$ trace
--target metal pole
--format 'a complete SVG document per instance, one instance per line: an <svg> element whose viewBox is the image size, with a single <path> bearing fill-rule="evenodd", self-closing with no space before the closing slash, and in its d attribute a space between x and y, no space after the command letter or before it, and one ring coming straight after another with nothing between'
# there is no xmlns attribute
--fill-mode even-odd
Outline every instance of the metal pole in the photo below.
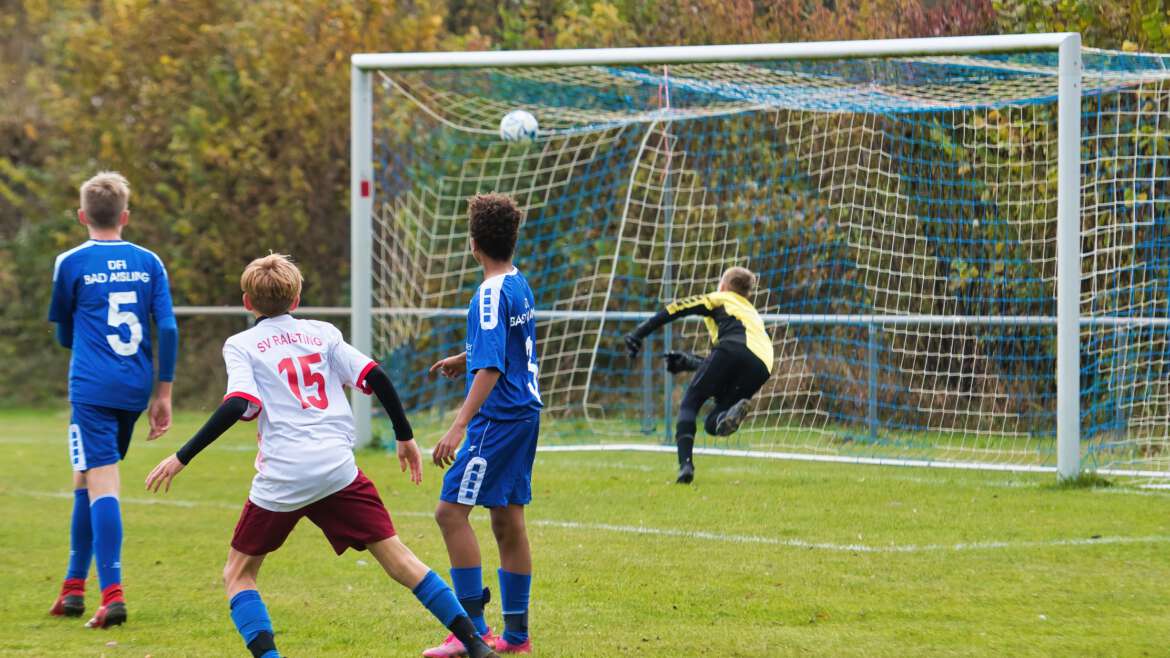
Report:
<svg viewBox="0 0 1170 658"><path fill-rule="evenodd" d="M663 284L663 293L666 303L670 303L674 298L673 281L673 268L671 258L673 219L673 202L671 198L671 160L673 146L670 141L670 120L663 123L663 138L666 161L662 197L665 225ZM664 428L663 443L669 445L674 442L673 431L673 395L674 383L672 377L666 376L664 380ZM664 78L663 87L666 111L670 110L670 92L668 67L663 66ZM672 326L668 324L664 327L663 338L663 353L672 351Z"/></svg>
<svg viewBox="0 0 1170 658"><path fill-rule="evenodd" d="M648 335L643 349L642 396L642 425L641 430L644 435L651 435L655 431L653 395L653 338Z"/></svg>
<svg viewBox="0 0 1170 658"><path fill-rule="evenodd" d="M1032 34L817 42L627 48L395 53L364 53L351 56L352 65L368 70L382 69L471 68L529 66L579 66L625 64L640 65L704 62L766 61L770 60L899 57L922 55L1023 52L1056 49L1075 33L1040 33Z"/></svg>
<svg viewBox="0 0 1170 658"><path fill-rule="evenodd" d="M371 297L373 172L372 135L372 93L371 74L351 65L351 309L350 343L357 349L376 358L372 353ZM350 396L355 422L355 444L359 447L368 445L372 438L370 397L356 391Z"/></svg>
<svg viewBox="0 0 1170 658"><path fill-rule="evenodd" d="M879 426L878 411L878 335L879 327L875 324L869 324L867 336L867 370L868 374L867 395L867 423L869 431L870 441L877 443Z"/></svg>
<svg viewBox="0 0 1170 658"><path fill-rule="evenodd" d="M1081 245L1080 195L1081 87L1082 67L1080 34L1070 34L1061 41L1059 49L1058 116L1057 260L1056 291L1057 301L1056 416L1058 478L1062 480L1078 477L1080 466L1080 329Z"/></svg>

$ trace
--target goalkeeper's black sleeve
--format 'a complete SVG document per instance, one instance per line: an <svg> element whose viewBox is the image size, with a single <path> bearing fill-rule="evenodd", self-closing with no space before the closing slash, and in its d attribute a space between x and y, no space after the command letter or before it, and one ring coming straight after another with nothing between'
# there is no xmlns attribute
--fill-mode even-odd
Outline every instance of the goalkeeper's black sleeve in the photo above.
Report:
<svg viewBox="0 0 1170 658"><path fill-rule="evenodd" d="M186 465L200 452L218 438L246 414L250 401L239 397L231 397L226 399L194 436L176 452L176 456L180 462Z"/></svg>
<svg viewBox="0 0 1170 658"><path fill-rule="evenodd" d="M704 294L675 301L668 305L653 316L640 324L634 331L632 335L640 339L644 338L662 326L679 318L694 315L700 315L711 316L713 307Z"/></svg>
<svg viewBox="0 0 1170 658"><path fill-rule="evenodd" d="M394 428L396 440L401 441L410 441L413 437L413 432L399 398L390 379L379 366L375 366L365 377L364 383L378 398L389 417Z"/></svg>

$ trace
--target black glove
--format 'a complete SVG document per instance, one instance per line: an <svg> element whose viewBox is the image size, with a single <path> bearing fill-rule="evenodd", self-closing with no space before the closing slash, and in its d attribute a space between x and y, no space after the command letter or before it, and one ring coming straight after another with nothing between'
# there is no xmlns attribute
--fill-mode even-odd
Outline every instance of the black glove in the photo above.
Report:
<svg viewBox="0 0 1170 658"><path fill-rule="evenodd" d="M696 371L701 364L703 359L692 353L675 351L671 351L662 355L666 362L666 368L669 373L674 374L690 371Z"/></svg>
<svg viewBox="0 0 1170 658"><path fill-rule="evenodd" d="M629 355L631 359L636 358L643 346L643 339L635 334L629 334L624 337L624 341Z"/></svg>

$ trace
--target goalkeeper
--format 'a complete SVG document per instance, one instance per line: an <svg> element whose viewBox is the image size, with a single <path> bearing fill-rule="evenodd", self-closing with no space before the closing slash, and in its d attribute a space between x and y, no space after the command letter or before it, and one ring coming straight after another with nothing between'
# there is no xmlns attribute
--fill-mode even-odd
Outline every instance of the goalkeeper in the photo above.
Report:
<svg viewBox="0 0 1170 658"><path fill-rule="evenodd" d="M704 427L708 435L726 436L735 432L748 414L751 399L770 376L773 360L773 344L757 311L748 298L756 284L756 276L745 267L732 267L724 272L717 291L675 301L638 326L625 340L631 359L640 352L644 338L660 327L679 318L694 315L703 316L714 346L705 358L689 353L672 351L664 354L667 370L673 374L686 371L696 371L682 399L676 429L676 438L679 464L678 483L690 484L694 479L693 449L698 411L707 400L714 398L717 406L706 416Z"/></svg>

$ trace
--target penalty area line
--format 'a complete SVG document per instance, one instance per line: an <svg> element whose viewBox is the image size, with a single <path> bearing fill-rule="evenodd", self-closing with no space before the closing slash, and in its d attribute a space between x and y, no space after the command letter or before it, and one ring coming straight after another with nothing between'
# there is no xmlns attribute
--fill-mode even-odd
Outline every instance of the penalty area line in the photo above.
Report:
<svg viewBox="0 0 1170 658"><path fill-rule="evenodd" d="M1170 536L1159 535L1141 536L1107 536L1045 540L1001 541L917 544L877 544L821 542L790 538L783 538L631 525L538 519L528 519L527 524L536 527L638 535L659 538L668 538L740 544L753 544L797 549L860 554L910 554L940 552L956 552L1086 546L1170 543ZM195 501L160 497L154 498L120 497L120 501L127 504L155 506L168 506L188 509L203 507L221 509L240 510L243 504L214 501ZM73 499L73 492L27 491L0 494L40 498ZM432 512L391 511L392 517L431 518Z"/></svg>

